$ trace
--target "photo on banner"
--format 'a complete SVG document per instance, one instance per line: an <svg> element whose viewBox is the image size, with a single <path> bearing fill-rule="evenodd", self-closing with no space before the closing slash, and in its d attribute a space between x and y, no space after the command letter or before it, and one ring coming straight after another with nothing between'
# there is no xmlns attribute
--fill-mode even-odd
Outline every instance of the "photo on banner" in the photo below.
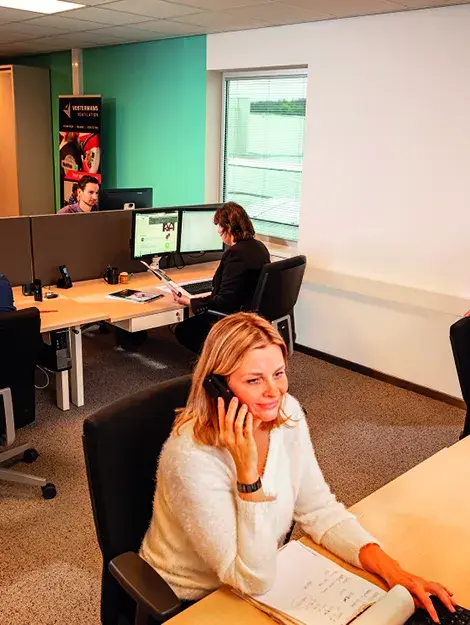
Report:
<svg viewBox="0 0 470 625"><path fill-rule="evenodd" d="M78 96L59 96L59 139L61 206L67 204L72 192L73 183L78 182L84 174L93 175L101 184L101 122L102 100L101 96L93 95L87 96L82 95Z"/></svg>

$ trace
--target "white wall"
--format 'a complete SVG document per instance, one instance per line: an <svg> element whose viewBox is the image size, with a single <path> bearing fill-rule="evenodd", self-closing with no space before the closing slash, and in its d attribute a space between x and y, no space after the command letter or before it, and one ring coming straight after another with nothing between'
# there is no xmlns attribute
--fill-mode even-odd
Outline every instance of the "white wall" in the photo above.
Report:
<svg viewBox="0 0 470 625"><path fill-rule="evenodd" d="M307 65L309 78L299 250L307 254L309 264L331 270L458 296L470 296L470 197L469 188L470 154L470 5L458 6L221 34L208 36L207 62L209 71ZM448 327L455 318L429 312L425 319L418 309L348 295L337 291L329 294L307 285L303 290L298 308L298 342L454 395L460 394L448 342Z"/></svg>

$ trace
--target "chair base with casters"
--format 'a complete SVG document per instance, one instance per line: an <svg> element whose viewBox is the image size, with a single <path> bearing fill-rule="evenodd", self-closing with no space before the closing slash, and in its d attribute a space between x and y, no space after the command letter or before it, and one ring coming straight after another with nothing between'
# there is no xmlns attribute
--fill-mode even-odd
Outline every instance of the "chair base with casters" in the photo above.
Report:
<svg viewBox="0 0 470 625"><path fill-rule="evenodd" d="M0 453L0 465L21 455L24 462L31 463L35 461L39 456L38 452L27 444L23 444L12 448L11 446L15 439L16 434L14 425L13 408L11 393L10 388L0 389L0 396L3 397L3 401L5 416L5 436L7 449ZM56 495L56 489L54 485L43 478L0 467L0 480L24 484L41 487L43 499L53 499Z"/></svg>

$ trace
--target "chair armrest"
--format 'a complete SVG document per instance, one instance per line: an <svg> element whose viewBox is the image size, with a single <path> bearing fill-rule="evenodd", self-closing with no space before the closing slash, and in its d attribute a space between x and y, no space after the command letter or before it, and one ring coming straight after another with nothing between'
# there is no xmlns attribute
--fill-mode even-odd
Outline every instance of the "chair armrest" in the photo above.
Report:
<svg viewBox="0 0 470 625"><path fill-rule="evenodd" d="M226 313L224 313L217 311L208 309L207 312L209 314L213 314L211 315L217 316L222 318L228 316Z"/></svg>
<svg viewBox="0 0 470 625"><path fill-rule="evenodd" d="M144 560L137 553L128 552L115 557L109 564L109 571L134 601L147 613L159 622L169 619L181 610L181 602L170 587L157 572Z"/></svg>

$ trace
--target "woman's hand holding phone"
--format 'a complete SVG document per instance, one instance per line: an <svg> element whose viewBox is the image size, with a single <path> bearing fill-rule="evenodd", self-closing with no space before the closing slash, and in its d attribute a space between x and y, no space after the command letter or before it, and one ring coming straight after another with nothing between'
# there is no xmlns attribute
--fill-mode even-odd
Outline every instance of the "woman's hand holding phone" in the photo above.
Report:
<svg viewBox="0 0 470 625"><path fill-rule="evenodd" d="M239 401L236 396L230 402L227 412L223 400L220 396L217 401L220 438L222 445L226 447L230 453L235 463L237 474L237 481L243 484L252 484L256 482L259 477L257 465L258 465L258 449L253 434L253 417L244 403L239 409Z"/></svg>

